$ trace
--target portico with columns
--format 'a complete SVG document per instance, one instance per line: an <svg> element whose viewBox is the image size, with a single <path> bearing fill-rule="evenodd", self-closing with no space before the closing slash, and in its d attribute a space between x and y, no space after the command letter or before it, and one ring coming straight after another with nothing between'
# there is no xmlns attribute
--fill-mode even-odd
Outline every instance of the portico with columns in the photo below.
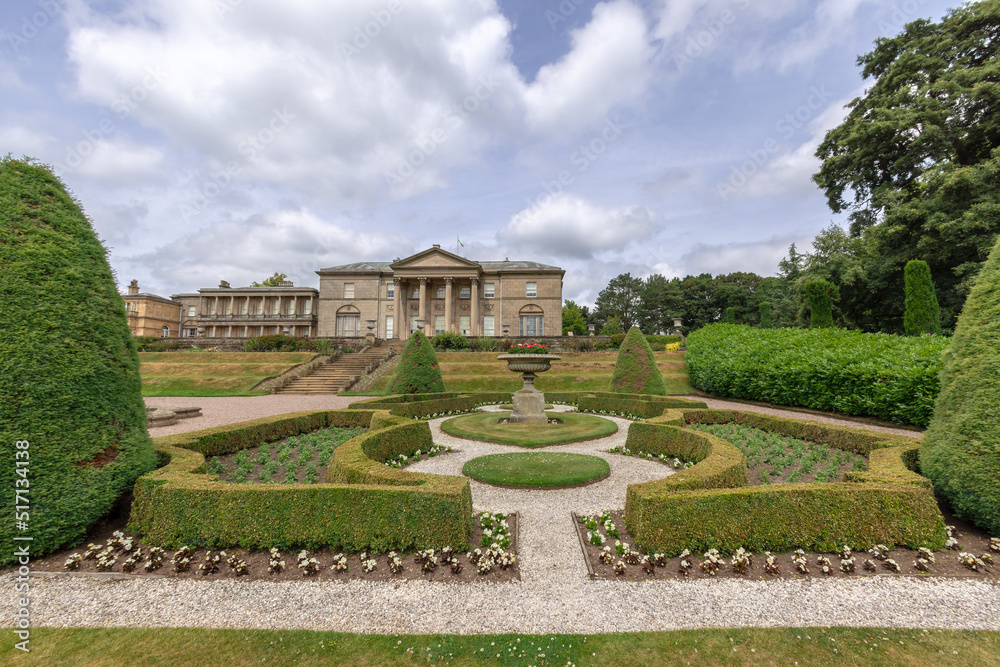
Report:
<svg viewBox="0 0 1000 667"><path fill-rule="evenodd" d="M318 270L320 281L320 314L318 324L319 336L344 336L343 320L334 316L349 308L357 311L357 317L363 324L372 323L376 338L406 340L421 322L422 330L429 338L440 332L459 333L468 336L500 336L506 323L512 335L557 335L561 334L562 269L533 262L511 261L476 262L434 246L417 254L390 262L362 262ZM531 318L526 329L521 311Z"/></svg>

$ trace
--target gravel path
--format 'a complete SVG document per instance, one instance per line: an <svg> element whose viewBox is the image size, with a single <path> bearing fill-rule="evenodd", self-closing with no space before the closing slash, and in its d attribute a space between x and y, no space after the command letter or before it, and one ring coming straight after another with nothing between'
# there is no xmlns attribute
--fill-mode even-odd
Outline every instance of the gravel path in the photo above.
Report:
<svg viewBox="0 0 1000 667"><path fill-rule="evenodd" d="M202 416L188 419L180 419L176 425L152 428L148 431L153 438L192 431L264 417L306 410L337 409L346 408L352 403L365 397L326 395L307 396L289 395L266 395L247 397L148 397L144 399L146 406L167 408L193 406L201 407Z"/></svg>
<svg viewBox="0 0 1000 667"><path fill-rule="evenodd" d="M615 419L622 430L607 438L545 449L603 456L612 466L612 476L598 483L572 489L537 491L503 489L472 482L475 510L519 511L522 581L496 585L412 582L277 582L228 580L213 582L167 579L100 580L91 578L32 579L32 624L38 626L166 626L318 629L373 633L526 633L636 631L707 627L845 626L977 629L1000 630L1000 584L982 581L880 576L841 580L808 579L765 581L722 580L626 582L589 580L569 513L623 508L627 483L654 479L672 471L661 464L608 453L606 449L624 441L624 420ZM415 463L410 469L455 474L469 458L518 448L451 438L439 430L440 419L430 422L435 441L460 451ZM0 576L0 626L10 627L14 606L14 574ZM240 413L235 421L278 407L273 397L229 399L258 409ZM296 396L289 410L342 406L333 401L318 405ZM210 399L149 399L177 404L207 404ZM758 407L708 399L712 407Z"/></svg>

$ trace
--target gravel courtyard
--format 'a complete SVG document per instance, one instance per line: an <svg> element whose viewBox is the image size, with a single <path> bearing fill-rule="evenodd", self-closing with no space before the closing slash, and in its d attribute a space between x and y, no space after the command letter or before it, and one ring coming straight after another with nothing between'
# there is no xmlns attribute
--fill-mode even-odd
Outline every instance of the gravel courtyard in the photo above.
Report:
<svg viewBox="0 0 1000 667"><path fill-rule="evenodd" d="M520 513L519 547L522 581L502 584L448 584L419 582L279 582L231 580L210 582L151 578L116 581L88 577L32 579L32 624L39 626L167 626L318 629L372 633L566 633L663 630L704 627L827 626L831 625L1000 630L1000 584L972 580L877 576L843 580L808 579L767 581L721 580L632 582L589 580L570 514L624 508L626 484L660 478L670 470L661 464L608 453L608 448L623 442L628 421L617 419L619 433L597 440L546 448L551 451L593 454L608 459L613 474L601 482L584 487L535 491L504 489L471 482L476 511L516 511ZM202 405L205 416L151 432L155 436L234 421L295 410L344 407L356 398L322 397L326 402L301 399L273 404L275 396L225 399L149 399L149 405ZM413 464L410 470L459 475L464 461L485 454L519 450L513 447L456 439L440 432L440 419L430 422L435 442L453 447L458 451ZM14 608L14 574L0 578L2 625L9 628ZM711 407L755 408L711 399Z"/></svg>

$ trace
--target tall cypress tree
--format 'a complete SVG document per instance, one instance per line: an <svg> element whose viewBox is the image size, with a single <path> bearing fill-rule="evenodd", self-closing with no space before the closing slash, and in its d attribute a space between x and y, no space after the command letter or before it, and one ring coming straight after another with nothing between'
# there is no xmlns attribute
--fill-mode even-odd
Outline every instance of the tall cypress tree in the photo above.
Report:
<svg viewBox="0 0 1000 667"><path fill-rule="evenodd" d="M935 334L940 333L940 310L929 268L926 262L922 260L911 260L906 265L904 273L905 281L905 301L904 328L906 335Z"/></svg>
<svg viewBox="0 0 1000 667"><path fill-rule="evenodd" d="M770 302L762 302L759 304L760 320L760 327L767 329L772 328L771 306Z"/></svg>
<svg viewBox="0 0 1000 667"><path fill-rule="evenodd" d="M402 394L435 393L445 391L443 380L434 349L426 335L422 331L416 330L410 337L401 355L393 380L387 390L388 394Z"/></svg>
<svg viewBox="0 0 1000 667"><path fill-rule="evenodd" d="M734 307L727 307L723 320L723 323L728 324L735 324L735 311Z"/></svg>
<svg viewBox="0 0 1000 667"><path fill-rule="evenodd" d="M807 283L804 290L809 300L810 314L810 328L828 328L834 326L832 311L833 303L840 297L836 285L824 280L818 280Z"/></svg>
<svg viewBox="0 0 1000 667"><path fill-rule="evenodd" d="M943 369L940 376L941 385L932 418L919 449L920 472L932 480L936 492L948 500L958 516L974 522L994 535L1000 535L1000 422L996 419L1000 411L1000 239L979 273L958 320L951 343L942 355Z"/></svg>

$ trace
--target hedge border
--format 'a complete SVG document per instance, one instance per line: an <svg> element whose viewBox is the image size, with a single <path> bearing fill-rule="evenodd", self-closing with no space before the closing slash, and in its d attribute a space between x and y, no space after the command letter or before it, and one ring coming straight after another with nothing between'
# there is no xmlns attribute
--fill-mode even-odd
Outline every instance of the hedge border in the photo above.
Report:
<svg viewBox="0 0 1000 667"><path fill-rule="evenodd" d="M151 542L175 548L184 545L211 547L278 548L282 549L326 547L349 550L375 550L452 547L467 549L473 526L471 491L468 480L463 477L410 473L385 466L376 457L413 453L431 440L428 425L373 410L303 411L155 439L154 445L166 464L138 479L128 528ZM228 453L328 426L366 426L370 430L337 448L326 483L282 485L232 484L204 474L206 456ZM361 481L352 484L334 480L353 476Z"/></svg>
<svg viewBox="0 0 1000 667"><path fill-rule="evenodd" d="M859 429L732 410L671 410L655 419L630 425L626 447L699 461L694 466L660 480L627 486L625 523L641 549L675 555L686 549L697 552L714 547L727 554L741 546L754 551L785 551L796 548L834 552L846 544L855 549L866 549L878 543L938 549L944 547L944 521L934 498L931 482L914 471L918 440L869 432ZM685 428L686 424L736 422L869 455L869 471L847 474L844 482L748 486L745 459L736 447L714 436Z"/></svg>

